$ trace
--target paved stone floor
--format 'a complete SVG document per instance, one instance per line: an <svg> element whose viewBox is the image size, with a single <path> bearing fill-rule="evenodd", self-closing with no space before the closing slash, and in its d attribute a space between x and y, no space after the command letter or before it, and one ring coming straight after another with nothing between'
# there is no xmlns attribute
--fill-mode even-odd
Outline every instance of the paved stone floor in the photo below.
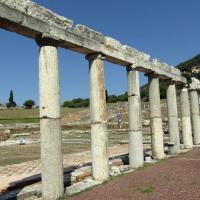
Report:
<svg viewBox="0 0 200 200"><path fill-rule="evenodd" d="M41 172L41 164L40 160L33 160L35 161L31 161L18 164L11 165L3 167L0 167L0 192L6 190L7 187L13 183L17 181L21 180L25 178L35 176L33 175L40 176ZM65 168L71 166L77 165L81 165L83 164L91 161L91 152L89 151L84 151L84 152L73 154L64 155L63 159ZM117 146L110 147L109 150L109 156L115 156L123 154L126 154L128 151L128 145L115 145Z"/></svg>
<svg viewBox="0 0 200 200"><path fill-rule="evenodd" d="M136 171L122 176L115 179L105 184L97 186L89 190L67 199L74 200L140 200L200 200L200 148L198 147L189 152L185 154L180 155L174 158L169 159Z"/></svg>

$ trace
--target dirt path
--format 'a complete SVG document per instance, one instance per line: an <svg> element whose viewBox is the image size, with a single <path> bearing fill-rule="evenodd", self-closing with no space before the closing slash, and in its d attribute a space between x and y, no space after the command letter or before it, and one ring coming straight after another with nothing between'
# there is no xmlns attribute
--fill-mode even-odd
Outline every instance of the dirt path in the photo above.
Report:
<svg viewBox="0 0 200 200"><path fill-rule="evenodd" d="M194 150L186 154L178 156L178 157L164 161L155 165L144 168L132 173L125 175L103 185L98 186L88 191L82 193L78 195L67 199L74 200L140 200L199 200L200 198L200 148L194 148Z"/></svg>

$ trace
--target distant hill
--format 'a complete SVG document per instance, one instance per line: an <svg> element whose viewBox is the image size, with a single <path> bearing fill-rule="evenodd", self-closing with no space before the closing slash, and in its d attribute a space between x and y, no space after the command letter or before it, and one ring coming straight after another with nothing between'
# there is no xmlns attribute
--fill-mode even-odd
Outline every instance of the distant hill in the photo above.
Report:
<svg viewBox="0 0 200 200"><path fill-rule="evenodd" d="M197 55L190 59L184 62L177 65L176 68L177 68L181 71L183 76L187 78L188 82L192 81L191 80L191 77L194 77L200 80L200 54ZM193 69L194 67L198 67L199 68L199 72L197 69L196 73Z"/></svg>
<svg viewBox="0 0 200 200"><path fill-rule="evenodd" d="M182 76L186 77L189 84L191 81L191 77L194 77L200 80L200 54L199 54L194 57L175 66L177 68L182 72ZM166 91L167 85L165 81L161 81L160 84L160 97L162 98L166 98ZM141 98L145 99L143 100L148 100L148 84L144 84L146 85L141 86ZM197 73L198 69L195 73L193 67L198 67L199 71Z"/></svg>
<svg viewBox="0 0 200 200"><path fill-rule="evenodd" d="M191 72L191 68L195 66L200 66L200 54L199 54L194 57L184 62L177 65L176 68L177 68L183 72Z"/></svg>

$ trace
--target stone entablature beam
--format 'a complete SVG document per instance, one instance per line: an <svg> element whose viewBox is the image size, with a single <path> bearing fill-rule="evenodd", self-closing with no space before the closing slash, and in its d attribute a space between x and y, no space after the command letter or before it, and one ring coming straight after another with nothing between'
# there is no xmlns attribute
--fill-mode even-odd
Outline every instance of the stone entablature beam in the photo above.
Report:
<svg viewBox="0 0 200 200"><path fill-rule="evenodd" d="M59 41L61 47L75 51L86 55L94 53L101 53L105 55L107 61L124 66L129 66L133 64L140 71L147 72L151 71L160 74L164 77L171 78L175 79L177 82L181 82L185 83L185 78L182 77L179 70L162 63L155 63L155 61L150 61L150 56L144 53L140 52L133 48L122 44L118 41L106 36L104 36L100 33L93 30L83 25L76 25L74 29L72 27L73 23L72 21L54 13L45 8L42 7L29 0L0 0L0 27L13 32L35 39L39 36L46 35L50 38Z"/></svg>

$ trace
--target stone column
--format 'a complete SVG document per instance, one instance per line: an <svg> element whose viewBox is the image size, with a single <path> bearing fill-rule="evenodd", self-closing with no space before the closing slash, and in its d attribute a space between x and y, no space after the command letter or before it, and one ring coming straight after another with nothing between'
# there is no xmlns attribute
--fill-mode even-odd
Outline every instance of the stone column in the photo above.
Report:
<svg viewBox="0 0 200 200"><path fill-rule="evenodd" d="M195 145L200 144L200 118L199 107L198 98L198 94L196 90L190 90L190 96L191 104L191 108L192 124L192 128L193 132L194 142Z"/></svg>
<svg viewBox="0 0 200 200"><path fill-rule="evenodd" d="M132 168L137 168L143 166L144 159L143 146L142 126L141 123L141 102L140 97L139 76L139 72L138 72L131 68L127 68L128 84L128 113L129 133L129 163Z"/></svg>
<svg viewBox="0 0 200 200"><path fill-rule="evenodd" d="M92 54L85 57L89 60L90 82L90 102L91 124L91 139L92 161L92 168L93 178L96 180L105 180L109 178L109 170L108 147L108 141L107 124L106 101L105 93L104 76L104 67L101 54Z"/></svg>
<svg viewBox="0 0 200 200"><path fill-rule="evenodd" d="M151 131L151 137L152 151L152 155L154 159L161 159L165 157L164 150L163 136L162 121L161 112L160 99L159 80L158 76L157 76L153 74L151 75L149 75L149 97L150 111Z"/></svg>
<svg viewBox="0 0 200 200"><path fill-rule="evenodd" d="M41 143L41 151L42 173L42 195L44 200L54 200L59 198L63 196L64 192L63 175L63 161L61 145L62 144L61 137L61 122L60 99L59 76L58 53L57 48L53 42L51 43L50 38L45 40L37 41L40 46L39 59L39 82L40 104L40 121Z"/></svg>
<svg viewBox="0 0 200 200"><path fill-rule="evenodd" d="M180 96L181 112L182 130L183 141L184 147L185 149L189 149L193 147L192 134L191 120L190 105L188 95L188 89L185 87L184 86L181 90Z"/></svg>
<svg viewBox="0 0 200 200"><path fill-rule="evenodd" d="M177 104L176 89L175 82L169 81L169 84L167 90L167 101L168 115L168 119L169 135L169 139L171 144L173 144L173 146L174 147L170 148L171 153L178 153L180 150L180 138L179 134L178 117Z"/></svg>

